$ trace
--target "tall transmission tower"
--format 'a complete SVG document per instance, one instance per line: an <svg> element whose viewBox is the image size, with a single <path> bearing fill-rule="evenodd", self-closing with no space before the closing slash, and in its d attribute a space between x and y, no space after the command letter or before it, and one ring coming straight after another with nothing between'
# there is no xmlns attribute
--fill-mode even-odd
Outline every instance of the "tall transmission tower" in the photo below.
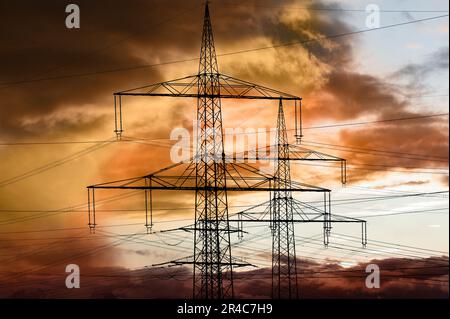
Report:
<svg viewBox="0 0 450 319"><path fill-rule="evenodd" d="M95 194L98 189L126 189L141 190L144 191L146 228L151 231L153 220L154 191L194 192L195 196L194 224L181 229L194 233L193 255L168 262L173 265L190 265L193 269L193 299L219 299L234 297L233 270L238 267L243 267L251 265L232 256L230 234L242 235L242 224L245 218L265 223L264 215L254 218L251 211L239 213L239 220L230 220L228 209L228 193L233 192L267 192L276 194L281 199L284 195L296 192L315 192L324 194L324 206L329 205L329 196L330 190L294 181L286 183L285 179L290 173L286 171L278 177L261 171L256 165L234 162L236 156L226 156L224 150L221 102L223 98L237 100L244 99L278 101L292 102L295 112L295 135L299 140L302 136L301 123L301 98L256 84L219 73L208 1L205 7L199 67L197 74L170 81L162 82L120 92L114 93L115 129L118 139L123 136L122 106L123 98L137 96L181 98L195 98L197 102L197 117L196 153L187 161L176 163L152 173L128 179L88 186L89 227L95 230L96 224ZM291 150L286 148L296 160L327 160L341 162L341 172L345 163L342 159L300 147L296 147L294 156ZM315 211L315 217L310 222L329 222L319 219L326 215L322 212ZM287 144L287 137L285 128L280 130ZM278 164L283 158L279 156L268 160L276 160ZM300 204L293 200L293 212ZM238 222L238 227L231 227L229 222ZM276 220L280 222L287 216L281 215ZM291 222L305 222L304 218ZM286 253L280 250L278 257ZM255 157L259 159L259 152Z"/></svg>
<svg viewBox="0 0 450 319"><path fill-rule="evenodd" d="M196 164L195 170L196 176L195 207L194 252L194 293L197 298L223 298L233 296L233 288L229 223L228 218L228 204L226 184L225 160L219 78L219 72L214 43L213 34L208 4L206 4L205 11L198 77L197 121L198 125Z"/></svg>

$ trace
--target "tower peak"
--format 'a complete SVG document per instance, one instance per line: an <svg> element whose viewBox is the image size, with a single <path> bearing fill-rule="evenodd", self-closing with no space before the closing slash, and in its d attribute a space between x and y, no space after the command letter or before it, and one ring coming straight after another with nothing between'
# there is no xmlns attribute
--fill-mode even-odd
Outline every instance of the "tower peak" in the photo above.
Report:
<svg viewBox="0 0 450 319"><path fill-rule="evenodd" d="M205 6L203 29L201 48L200 56L199 71L199 75L206 74L217 74L219 73L214 41L212 26L209 8L209 1L206 1Z"/></svg>

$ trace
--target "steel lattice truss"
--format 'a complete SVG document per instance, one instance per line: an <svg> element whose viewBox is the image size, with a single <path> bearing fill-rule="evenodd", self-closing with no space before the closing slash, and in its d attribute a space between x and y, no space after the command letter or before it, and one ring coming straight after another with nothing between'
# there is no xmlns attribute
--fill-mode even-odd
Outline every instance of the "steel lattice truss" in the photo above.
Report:
<svg viewBox="0 0 450 319"><path fill-rule="evenodd" d="M266 146L234 155L232 160L235 162L244 162L271 161L275 162L288 160L291 161L313 162L317 161L322 162L332 162L339 163L341 174L341 183L346 185L346 175L347 167L345 159L306 148L300 145L290 144L282 153L281 155L278 144Z"/></svg>
<svg viewBox="0 0 450 319"><path fill-rule="evenodd" d="M196 181L199 176L196 172L197 163L195 159L187 163L180 163L150 174L133 178L115 181L88 186L89 190L102 189L127 189L142 190L193 191L197 191ZM252 165L244 163L220 163L220 169L224 171L227 181L227 185L205 185L201 188L211 191L222 191L226 190L230 192L244 191L247 192L261 192L276 191L277 187L274 185L277 177L263 173L256 167ZM291 186L288 190L292 192L330 192L329 189L298 182L292 181Z"/></svg>
<svg viewBox="0 0 450 319"><path fill-rule="evenodd" d="M295 242L294 223L292 222L294 214L292 199L292 193L290 190L292 184L289 160L289 143L287 135L285 119L282 101L280 101L277 123L277 153L280 159L276 161L275 178L275 185L276 191L273 192L272 204L274 208L272 212L274 222L272 225L272 298L298 298L297 273Z"/></svg>
<svg viewBox="0 0 450 319"><path fill-rule="evenodd" d="M140 87L115 93L115 96L148 96L197 98L199 95L210 96L215 93L199 92L198 87L202 79L200 75L194 75L178 79ZM279 100L281 96L285 100L301 100L301 98L259 85L222 74L217 74L217 84L221 98L240 99L266 99ZM218 96L218 91L215 95Z"/></svg>

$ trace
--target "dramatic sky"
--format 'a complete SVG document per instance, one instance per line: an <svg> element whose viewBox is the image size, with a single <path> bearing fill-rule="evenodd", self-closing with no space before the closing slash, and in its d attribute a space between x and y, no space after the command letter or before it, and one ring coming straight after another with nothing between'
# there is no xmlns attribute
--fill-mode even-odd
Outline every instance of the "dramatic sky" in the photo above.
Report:
<svg viewBox="0 0 450 319"><path fill-rule="evenodd" d="M136 0L124 1L2 0L0 4L0 157L0 296L59 296L70 296L63 286L65 265L74 263L90 274L121 273L130 268L135 271L111 287L106 279L96 291L92 280L88 291L80 291L78 296L170 297L174 290L183 296L190 282L177 281L177 276L159 268L142 271L143 267L192 254L192 235L183 233L145 235L142 193L99 192L97 200L123 195L98 206L98 232L91 236L87 227L86 186L112 180L140 176L170 164L170 132L177 127L191 129L196 107L196 100L149 98L125 98L124 103L124 134L130 141L102 143L114 139L113 92L196 74L202 28L203 2L198 0ZM369 244L365 250L359 246L359 226L336 226L333 230L332 245L326 249L321 246L321 226L301 225L296 227L298 259L305 273L346 269L360 271L370 260L388 269L387 277L396 277L390 270L416 266L424 271L419 275L404 269L402 280L390 280L380 293L363 292L364 278L342 278L334 272L331 278L305 280L305 296L315 297L352 296L414 296L445 296L449 290L441 283L448 280L448 269L426 267L448 265L448 127L449 53L448 2L443 0L419 1L387 1L213 0L210 5L220 72L304 98L305 147L348 159L348 183L344 188L339 182L339 169L328 165L292 164L292 173L295 180L332 189L333 212L350 217L363 217L368 220ZM223 105L224 128L270 129L275 126L277 103L225 101ZM156 193L156 231L193 223L193 194ZM267 227L250 227L243 243L234 238L236 254L259 266L255 273L264 274L270 262L270 239ZM381 8L380 25L392 27L355 34L350 32L367 30L365 8L372 2ZM230 196L230 213L239 212L239 206L252 205L267 200L267 195L249 196ZM77 3L81 10L81 29L67 29L65 7L70 3ZM160 278L153 286L167 288L165 295L147 294L142 279ZM288 130L294 127L292 107L285 106ZM260 296L247 286L242 284L240 296ZM316 195L302 194L297 199L310 202L321 200ZM402 25L397 24L438 16L445 17ZM268 283L261 279L257 284L266 289ZM189 276L188 270L179 269L181 276Z"/></svg>

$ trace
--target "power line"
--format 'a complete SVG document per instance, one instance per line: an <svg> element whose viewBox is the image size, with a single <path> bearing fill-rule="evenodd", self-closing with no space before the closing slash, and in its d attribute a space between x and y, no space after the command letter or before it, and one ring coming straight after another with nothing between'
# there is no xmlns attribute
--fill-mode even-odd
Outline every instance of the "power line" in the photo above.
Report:
<svg viewBox="0 0 450 319"><path fill-rule="evenodd" d="M414 254L408 253L398 252L398 251L393 254L383 250L370 248L360 249L359 247L345 244L333 243L328 246L328 248L340 250L350 251L358 253L362 253L380 256L385 258L389 258L393 255L398 258L399 256L411 258L424 258L424 252L421 256L416 254L420 252L414 252ZM321 242L315 243L309 243L314 246L321 246ZM301 239L305 237L299 236L295 236Z"/></svg>
<svg viewBox="0 0 450 319"><path fill-rule="evenodd" d="M428 255L428 257L430 253L447 254L449 253L446 251L435 250L412 246L404 246L394 243L383 244L379 241L375 241L369 245L382 248L390 248L394 247L398 250L402 252L410 252L415 254ZM337 238L359 244L359 241L353 236L348 235L344 235L337 233ZM417 255L413 255L410 257L419 258L424 258ZM384 253L389 253L385 251L381 251ZM393 252L394 255L397 252Z"/></svg>
<svg viewBox="0 0 450 319"><path fill-rule="evenodd" d="M445 97L449 97L449 94L445 94L429 95L412 95L404 94L404 97L411 99L422 98L434 98Z"/></svg>
<svg viewBox="0 0 450 319"><path fill-rule="evenodd" d="M303 129L318 129L339 127L376 124L386 122L403 121L439 117L448 116L450 113L443 113L441 114L429 114L416 116L412 117L394 118L381 120L361 122L334 124L319 126L306 127ZM7 142L0 142L0 146L15 146L38 145L53 145L76 144L98 144L110 142L112 140L82 140L78 141L35 141L13 142L15 141ZM165 141L171 140L168 138L151 138L153 139L146 138L126 137L121 141L126 142L133 142L143 140L150 142ZM234 135L261 134L262 132L238 132L233 134L225 133L222 135ZM415 155L422 156L417 154L404 153L376 150L364 149L369 151L398 154ZM336 146L344 148L344 146L314 142L308 142L311 143ZM443 158L443 157L430 156L430 157ZM345 147L350 148L359 149L354 147ZM290 129L286 131L294 131Z"/></svg>
<svg viewBox="0 0 450 319"><path fill-rule="evenodd" d="M448 157L444 157L431 155L427 154L409 153L383 150L376 149L364 148L352 146L346 146L333 144L317 142L305 140L304 142L311 144L331 146L338 147L346 149L357 150L367 151L371 152L380 153L392 154L401 155L413 156L422 157L425 159L433 159L447 160L448 162Z"/></svg>
<svg viewBox="0 0 450 319"><path fill-rule="evenodd" d="M0 224L1 226L6 225L22 222L26 222L32 220L64 214L70 213L72 210L76 210L78 208L86 207L88 203L84 203L75 206L71 206L59 209L60 210L51 210L47 213L43 214L40 214L36 216L31 216L15 218L1 221ZM123 194L119 195L111 196L100 201L102 204L114 201L131 197L137 195L139 191L134 191L127 194Z"/></svg>
<svg viewBox="0 0 450 319"><path fill-rule="evenodd" d="M426 213L439 212L445 210L448 212L449 208L448 207L446 208L433 209L425 210L407 211L403 212L399 212L383 214L371 215L360 216L357 218L366 218L383 217L400 215L419 214Z"/></svg>
<svg viewBox="0 0 450 319"><path fill-rule="evenodd" d="M151 24L148 29L140 30L129 35L119 40L114 42L98 48L88 53L87 56L88 57L92 55L103 51L108 50L122 43L127 41L132 38L145 32L151 30L153 31L155 27L158 27L176 19L192 11L198 7L198 4L190 9L180 12L169 18L154 24ZM41 76L73 64L73 62L66 63L39 73L32 76L33 78L27 81L34 81L36 80L35 76ZM8 83L0 83L1 89L13 86L14 84L8 85ZM6 84L7 86L2 86Z"/></svg>
<svg viewBox="0 0 450 319"><path fill-rule="evenodd" d="M109 278L115 278L124 277L129 278L133 276L137 276L135 272L140 273L144 271L152 271L147 268L138 268L136 269L125 270L119 271L109 272L107 275L102 273L84 273L82 277ZM308 275L321 274L350 273L354 273L361 272L367 276L365 269L361 269L347 270L340 269L338 270L330 270L308 271L302 271L298 274ZM423 270L448 268L448 265L444 265L440 266L434 266L412 267L383 268L384 271L400 272L402 270ZM49 277L56 276L62 276L54 273L39 273L39 276ZM239 274L239 276L252 277L255 275L264 275L262 274ZM155 274L149 277L156 278L161 278L165 276L159 274ZM149 274L141 274L142 277L148 278ZM433 274L437 276L443 276L447 274L439 274ZM192 276L189 274L183 274L183 276ZM124 276L119 274L128 274ZM409 273L404 275L410 275ZM312 278L317 278L315 277L309 277ZM319 278L324 278L322 277L316 277Z"/></svg>
<svg viewBox="0 0 450 319"><path fill-rule="evenodd" d="M373 215L369 215L359 216L356 218L363 218L382 217L398 215L420 214L438 212L446 210L448 211L448 207L442 208L423 210L407 211L399 212L401 211L395 211L391 213ZM84 227L68 227L66 228L58 228L46 229L23 231L16 231L0 232L0 235L23 234L43 233L48 232L70 231L87 229ZM100 228L115 228L119 227L142 226L144 223L126 223L124 224L118 224L98 226ZM190 219L174 219L176 220L171 220L154 222L155 225L159 224L170 223L174 223L184 221L190 221ZM22 212L33 213L30 211L4 210L0 210L2 212L11 212L15 213ZM165 211L168 210L181 210L194 209L193 208L167 209L161 209ZM127 212L133 212L138 211L142 212L145 210L120 210ZM47 212L52 212L50 211L44 211L42 210L38 213ZM76 211L82 213L87 213L87 211ZM245 207L250 207L250 205L246 205ZM101 209L97 212L103 212ZM235 207L234 205L229 207ZM2 240L0 237L0 241Z"/></svg>
<svg viewBox="0 0 450 319"><path fill-rule="evenodd" d="M332 35L327 35L312 39L307 40L281 44L277 45L263 47L254 49L250 49L233 52L222 54L217 56L223 56L232 55L250 52L259 51L263 50L276 48L316 42L321 40L338 38L348 36L369 32L388 29L395 27L403 26L417 23L422 22L434 20L444 18L449 16L448 14L446 15L441 15L422 19L418 19L405 22L401 23L393 24L371 29L366 29L362 30L354 31Z"/></svg>
<svg viewBox="0 0 450 319"><path fill-rule="evenodd" d="M133 241L137 241L132 239L134 238L130 238L128 239L127 237L127 242L129 240ZM96 248L95 251L92 252L94 253L98 251ZM437 274L432 274L435 275L439 275ZM46 266L45 268L47 268ZM413 268L412 266L411 268ZM437 266L436 267L437 269ZM425 270L425 267L424 268Z"/></svg>
<svg viewBox="0 0 450 319"><path fill-rule="evenodd" d="M309 127L304 128L306 129L316 129L350 126L361 125L376 124L385 122L404 121L411 120L432 118L437 117L448 116L450 113L445 113L441 114L429 114L411 117L398 118L386 119L373 121L350 123L346 123L330 125L323 126ZM415 158L409 157L407 159L421 159L432 160L429 158L435 158L437 161L448 162L448 158L433 156L432 155L425 157L425 155L419 154L406 153L387 151L379 150L367 149L330 144L314 142L303 141L310 144L326 145L357 150L364 150L377 153L383 153L415 156ZM239 132L231 134L224 133L223 135L248 135L266 133L268 130L260 132ZM147 141L170 140L167 138L152 139L132 137L130 139ZM292 131L295 129L290 129L286 131Z"/></svg>
<svg viewBox="0 0 450 319"><path fill-rule="evenodd" d="M14 275L6 279L10 279L15 278L22 275L26 273L31 273L40 270L46 269L52 266L52 265L56 265L60 264L65 261L70 260L77 259L79 258L88 256L111 247L113 247L121 244L121 242L126 240L126 238L122 238L107 244L106 244L100 247L95 247L95 248L83 253L79 253L72 256L62 258L62 259L46 263L37 267L33 267L31 270L27 270L15 273ZM129 237L132 237L136 235L134 235L129 235Z"/></svg>
<svg viewBox="0 0 450 319"><path fill-rule="evenodd" d="M421 248L417 247L408 246L404 246L402 247L407 247L416 249L423 250L439 252L439 251ZM39 238L33 239L32 237L32 240L44 240L44 239L48 240L52 239L58 239L56 238ZM336 235L341 236L354 238L356 237L351 236L347 236L339 234ZM388 243L389 245L402 246L400 245L396 244ZM124 226L135 225L137 224L124 224ZM111 227L117 227L122 225L111 225ZM67 238L62 238L65 239L74 239L71 237ZM372 240L370 241L372 242L376 242L378 241ZM126 235L121 235L119 236L124 236L129 234L124 234ZM34 232L39 232L37 231L31 231ZM76 228L74 229L79 229L80 228ZM19 232L22 233L26 233L24 232ZM25 239L23 240L27 240L29 239ZM376 245L378 244L373 244ZM73 229L75 228L71 228ZM19 233L18 231L17 233ZM353 241L355 241L354 239ZM382 241L381 243L383 243ZM443 251L442 253L444 253Z"/></svg>
<svg viewBox="0 0 450 319"><path fill-rule="evenodd" d="M390 249L395 248L397 251L406 252L418 253L425 256L420 256L416 255L412 258L418 258L427 263L440 266L444 264L449 265L445 261L441 261L435 260L434 261L435 257L427 257L431 254L441 254L443 253L448 254L448 252L443 252L435 250L423 249L418 248L413 250L409 249L401 248L399 249L398 245L394 244L388 245L383 245L371 243L369 246L377 246L382 248L386 248ZM312 251L307 256L306 254L302 255L302 258L306 259L324 261L328 261L332 258L336 258L336 261L343 262L354 262L354 260L348 260L341 255L331 255L328 248L322 248L322 251L326 251L326 254L322 254L317 251ZM313 238L319 236L315 236L305 239L299 239L299 240L303 247L314 249L318 247L320 248L323 246L317 242L318 238ZM264 253L266 250L253 246L245 245L248 250ZM368 255L367 253L372 251L369 247L364 250L355 251L358 252L362 252ZM385 258L391 258L386 251L383 251ZM319 255L327 257L325 258L317 258ZM360 243L359 241L355 240L350 241ZM315 247L308 246L306 245L311 244ZM392 255L398 258L394 252ZM353 251L352 256L356 253ZM333 249L335 247L329 247Z"/></svg>
<svg viewBox="0 0 450 319"><path fill-rule="evenodd" d="M249 248L247 244L246 247L253 251L254 250L259 251L263 251L263 250L258 248L258 249L256 248L254 249L250 247ZM137 240L135 240L131 238L131 239L128 240L132 241L137 242ZM244 241L247 243L250 241L247 239ZM239 242L240 245L243 242ZM252 260L257 258L251 258ZM314 259L317 259L313 257L311 257ZM426 261L424 261L427 263L430 263ZM146 244L148 243L144 243L142 244ZM441 263L439 267L442 265ZM317 237L316 235L315 237Z"/></svg>
<svg viewBox="0 0 450 319"><path fill-rule="evenodd" d="M110 141L92 146L55 161L49 163L16 176L2 180L0 182L0 188L20 181L39 174L54 168L62 165L76 159L105 147L115 142L112 138Z"/></svg>
<svg viewBox="0 0 450 319"><path fill-rule="evenodd" d="M18 141L4 142L0 142L0 146L22 146L45 145L55 145L78 144L99 144L111 142L111 139L107 140L79 140L69 141L71 140L63 141L24 141L20 142ZM120 142L135 142L135 140L126 138L120 140ZM159 139L154 139L155 142L159 141ZM159 145L155 143L154 145Z"/></svg>
<svg viewBox="0 0 450 319"><path fill-rule="evenodd" d="M121 234L123 235L111 233L113 235L108 235L108 237L112 237L119 236L126 237L128 237L124 239L125 240L129 241L129 240L138 242L137 241L130 238L128 238L129 236L135 236L140 234ZM420 257L418 256L413 256L416 257ZM108 233L110 232L105 232ZM146 234L141 234L144 235ZM350 237L352 236L347 236ZM353 247L352 245L351 247Z"/></svg>
<svg viewBox="0 0 450 319"><path fill-rule="evenodd" d="M121 235L123 236L127 235L126 233L125 235ZM350 236L349 236L347 237L352 237ZM409 246L408 246L406 247L411 247Z"/></svg>
<svg viewBox="0 0 450 319"><path fill-rule="evenodd" d="M423 196L432 197L435 195L443 195L449 192L448 190L446 191L427 192L419 193L412 193L396 195L367 197L344 199L334 199L333 201L335 206L340 206L350 204L372 202L372 201L389 200L411 197L421 197ZM31 219L36 219L56 215L67 213L71 212L78 207L84 207L88 204L79 204L81 205L68 207L57 210L51 210L47 211L43 210L37 212L49 212L49 215L42 214L42 215L18 218L2 221L1 225L20 222L27 221ZM101 201L102 203L109 202L137 195L138 193L137 191L133 191L128 194L112 196ZM193 207L186 207L182 208L165 208L160 210L180 210L193 209ZM317 204L321 205L324 203L321 201L310 201L304 203L311 204ZM29 210L28 212L33 212L33 210ZM2 210L5 211L12 211L10 210ZM249 207L246 205L242 207ZM24 210L22 210L22 212L27 212ZM448 198L443 196L442 198ZM126 210L120 210L123 211L128 211Z"/></svg>
<svg viewBox="0 0 450 319"><path fill-rule="evenodd" d="M447 13L446 15L442 15L399 23L393 24L371 29L367 29L322 36L317 38L299 41L263 47L230 52L221 54L217 54L218 57L222 57L266 50L311 43L323 40L339 38L381 30L383 30L422 22L436 20L450 16ZM106 70L97 71L82 73L72 74L42 78L31 80L26 80L6 82L0 83L0 85L15 85L45 81L58 80L82 77L120 72L137 70L167 65L198 61L200 58L187 58L185 59L175 60L151 64L146 64L129 67L125 67Z"/></svg>
<svg viewBox="0 0 450 319"><path fill-rule="evenodd" d="M421 161L440 162L444 163L448 163L448 160L423 157L418 157L406 156L398 155L394 156L387 154L380 154L371 152L363 151L357 151L350 149L345 149L345 147L338 147L322 146L314 144L309 142L305 142L304 145L309 146L322 148L341 151L346 152L360 154L364 154L374 156L384 157L388 157L390 158L394 157L398 159L405 159Z"/></svg>
<svg viewBox="0 0 450 319"><path fill-rule="evenodd" d="M220 2L222 5L239 7L244 6L251 7L274 8L283 8L289 10L304 10L313 11L336 12L352 12L367 13L367 9L331 7L307 6L300 7L299 6L264 4L255 3L251 4L245 3L235 3L231 1ZM448 13L448 10L434 10L402 9L404 10L396 9L398 10L392 9L380 9L379 12L386 13Z"/></svg>
<svg viewBox="0 0 450 319"><path fill-rule="evenodd" d="M384 196L366 197L359 198L343 199L334 199L333 202L337 202L339 203L335 205L338 205L342 202L347 203L353 203L358 202L356 203L384 200L389 200L403 198L415 197L419 197L429 195L443 195L449 192L448 190L444 191L429 192L417 193L408 194L394 195L388 195ZM443 197L441 198L448 198L447 196Z"/></svg>
<svg viewBox="0 0 450 319"><path fill-rule="evenodd" d="M371 239L371 244L378 243L394 246L397 246L403 248L408 248L424 250L433 252L444 253L448 254L448 252L441 251L437 250L433 250L425 248L421 248L408 245L399 244L395 243L390 243L385 241L375 240ZM351 238L355 240L359 239L359 238L354 236L342 234L337 234L338 236L343 237Z"/></svg>
<svg viewBox="0 0 450 319"><path fill-rule="evenodd" d="M379 120L373 121L357 122L351 123L337 124L318 126L308 127L302 128L306 130L313 129L318 129L331 128L347 126L355 126L371 124L384 123L388 122L401 121L405 121L430 118L447 116L450 114L448 113L443 113L441 114L433 114L429 115L417 116L398 118Z"/></svg>
<svg viewBox="0 0 450 319"><path fill-rule="evenodd" d="M423 256L418 256L417 253L424 255L429 255L429 253L444 253L449 254L446 252L436 250L426 249L418 247L409 246L401 245L393 243L387 243L386 245L376 244L377 243L384 243L375 240L373 244L371 239L369 246L377 246L386 248L390 248L394 247L398 250L404 252L411 252L415 254L408 257L419 258L423 258ZM314 236L309 238L299 236L295 236L301 240L304 246L309 243L315 246L322 247L322 243L314 242L317 240L312 238L318 236ZM359 249L357 246L358 250L352 250L353 252L366 253L369 251L381 252L385 256L389 256L388 252L384 251L369 249ZM350 236L342 236L348 238L340 238L348 241L360 243L360 240L355 239L358 237ZM343 249L336 246L331 246L330 248ZM431 263L436 263L432 259ZM394 257L399 257L394 254ZM347 239L349 238L356 238L354 239ZM338 256L337 258L343 259ZM261 248L260 251L264 251ZM442 263L438 264L442 266ZM341 236L340 234L335 235ZM328 249L327 247L323 249ZM335 245L339 245L338 243ZM402 255L408 256L404 254ZM306 258L310 258L309 256ZM351 247L355 248L354 246Z"/></svg>
<svg viewBox="0 0 450 319"><path fill-rule="evenodd" d="M359 167L373 167L375 171L385 171L400 172L417 173L421 173L425 174L429 173L438 174L448 174L448 167L434 167L412 166L406 166L399 164L397 165L393 164L389 165L381 164L357 163L350 162L352 163L348 164L347 163L347 167L353 167L356 169L362 169ZM332 163L330 164L306 163L297 162L296 165L314 166L329 167L336 168L340 168L340 165L336 166L337 165ZM396 170L380 169L383 168L399 168L415 170L416 169L421 169L430 170L430 172L426 171L400 171ZM442 171L440 172L432 172L434 171Z"/></svg>
<svg viewBox="0 0 450 319"><path fill-rule="evenodd" d="M107 274L95 272L82 275L92 281L87 283L82 286L90 288L103 284L107 284L107 281L119 278L129 278L153 279L170 280L185 281L190 279L192 275L182 272L171 272L166 274L156 273L152 273L148 268L140 268L136 269L125 270L110 272ZM419 278L424 276L433 277L439 277L446 276L448 273L416 273L417 278L410 278L415 274L386 274L388 280L392 278L401 278L401 280L419 280L414 284L425 283L448 283L448 280L441 280L429 278ZM367 274L357 276L355 275L345 275L346 273L357 272L361 270L334 270L329 271L319 271L315 273L325 274L330 273L344 274L339 276L316 276L311 272L301 273L301 279L324 279L365 277ZM236 274L238 278L247 280L256 279L263 279L271 276L271 273L265 273L263 269L260 273L249 272ZM410 270L441 269L446 267L437 266L435 267L400 267L399 270ZM53 273L39 273L40 277L48 278L43 282L47 282L53 277L57 278L61 276ZM43 279L24 281L20 283L15 282L14 286L20 285L38 283L42 283ZM396 269L387 269L387 271L396 271ZM61 296L60 292L54 296ZM95 284L92 280L96 279Z"/></svg>
<svg viewBox="0 0 450 319"><path fill-rule="evenodd" d="M16 146L37 145L55 145L76 144L99 144L108 142L108 140L94 140L90 141L58 141L50 142L52 141L33 142L29 141L23 142L2 142L1 141L0 146Z"/></svg>
<svg viewBox="0 0 450 319"><path fill-rule="evenodd" d="M415 174L419 174L442 175L449 175L448 171L444 172L428 171L420 171L412 169L410 170L397 170L393 169L373 168L363 168L366 166L371 166L373 165L367 164L347 164L347 170L350 172L354 170L363 171L386 172L402 173ZM295 165L312 166L316 167L339 168L340 170L340 166L325 164L310 163L306 163L294 162ZM392 166L374 165L374 166L387 167L400 167L398 166ZM423 168L426 169L428 168Z"/></svg>

